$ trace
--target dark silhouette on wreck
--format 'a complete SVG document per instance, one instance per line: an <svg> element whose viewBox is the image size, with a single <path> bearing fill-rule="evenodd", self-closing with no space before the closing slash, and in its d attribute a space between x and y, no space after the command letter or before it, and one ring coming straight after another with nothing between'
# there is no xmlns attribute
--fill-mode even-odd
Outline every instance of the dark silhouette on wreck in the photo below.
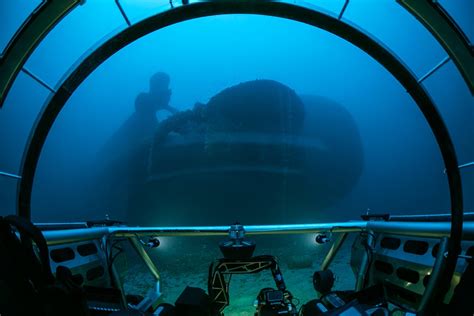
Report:
<svg viewBox="0 0 474 316"><path fill-rule="evenodd" d="M177 112L168 105L169 97L157 107L153 92L140 94L136 100L136 111L104 147L102 154L106 171L102 175L108 185L105 190L106 209L125 212L128 223L142 225L198 225L225 224L236 220L247 223L291 223L293 218L303 220L318 220L314 214L335 203L351 191L357 182L363 167L363 151L358 128L349 112L342 105L322 97L311 95L299 95L289 87L273 80L255 80L232 86L218 93L206 104L197 103L191 110ZM162 109L173 111L173 115L158 123L155 113Z"/></svg>

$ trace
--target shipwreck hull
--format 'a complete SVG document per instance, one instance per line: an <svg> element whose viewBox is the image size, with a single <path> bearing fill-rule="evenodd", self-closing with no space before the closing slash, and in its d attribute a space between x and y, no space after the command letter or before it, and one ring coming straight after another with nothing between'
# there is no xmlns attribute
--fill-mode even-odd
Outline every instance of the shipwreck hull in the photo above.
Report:
<svg viewBox="0 0 474 316"><path fill-rule="evenodd" d="M299 97L289 88L273 81L254 81L226 89L215 97L197 113L187 115L193 119L178 119L176 128L171 128L165 133L157 133L149 158L148 174L142 185L130 198L129 222L136 224L170 225L178 223L183 225L226 224L237 221L249 224L292 222L321 219L317 214L347 194L355 184L361 173L363 161L362 149L357 128L349 114L339 104L317 97Z"/></svg>

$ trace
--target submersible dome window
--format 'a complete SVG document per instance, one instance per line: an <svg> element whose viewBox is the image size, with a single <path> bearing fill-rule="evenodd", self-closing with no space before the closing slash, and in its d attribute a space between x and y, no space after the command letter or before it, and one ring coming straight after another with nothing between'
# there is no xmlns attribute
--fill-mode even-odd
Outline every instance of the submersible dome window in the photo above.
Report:
<svg viewBox="0 0 474 316"><path fill-rule="evenodd" d="M267 15L291 19L324 29L347 40L365 51L389 71L406 89L415 101L426 118L440 148L447 171L451 201L451 232L446 273L448 281L454 270L462 236L462 189L457 160L452 142L443 121L429 96L413 75L393 54L363 32L340 20L342 11L338 19L317 11L315 9L282 2L264 1L229 0L229 1L211 1L194 3L157 14L131 26L115 36L86 58L62 83L46 105L33 130L25 151L19 186L17 207L19 215L30 218L31 193L34 175L40 154L48 133L59 112L74 91L91 72L111 55L129 43L155 30L190 19L221 14L242 13ZM443 20L444 16L439 12L429 15L428 10L436 10L436 6L430 6L427 1L400 0L400 3L420 20L426 17L423 23L437 38L452 55L457 52L449 48L460 47L458 42L442 41L447 33L437 32L437 25L433 25L433 17L438 18L437 22L447 30L455 33L453 38L459 39L456 28ZM21 54L19 63L21 67L39 40L30 46L24 46L27 53ZM57 14L55 22L68 12L72 7ZM9 87L8 83L2 87L2 100ZM52 6L62 2L45 1L48 5ZM472 92L472 80L467 80ZM420 13L421 9L425 10L425 17ZM45 34L50 29L45 27ZM50 28L55 23L49 23ZM39 10L35 13L44 13Z"/></svg>

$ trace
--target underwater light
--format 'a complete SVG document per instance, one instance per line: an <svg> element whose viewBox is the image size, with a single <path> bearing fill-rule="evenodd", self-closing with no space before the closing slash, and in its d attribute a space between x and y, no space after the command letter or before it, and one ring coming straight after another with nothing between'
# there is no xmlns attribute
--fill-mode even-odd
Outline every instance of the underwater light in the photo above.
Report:
<svg viewBox="0 0 474 316"><path fill-rule="evenodd" d="M315 242L318 244L323 244L327 243L331 241L331 238L325 233L320 233L322 234L317 234L315 238Z"/></svg>
<svg viewBox="0 0 474 316"><path fill-rule="evenodd" d="M236 260L241 259L246 259L252 257L254 251L256 246L255 242L245 239L245 231L243 226L239 223L234 223L236 224L231 225L228 233L228 239L219 243L219 247L225 259L232 259Z"/></svg>
<svg viewBox="0 0 474 316"><path fill-rule="evenodd" d="M156 248L160 246L160 239L159 241L158 237L152 237L148 240L149 241L143 244L150 248Z"/></svg>

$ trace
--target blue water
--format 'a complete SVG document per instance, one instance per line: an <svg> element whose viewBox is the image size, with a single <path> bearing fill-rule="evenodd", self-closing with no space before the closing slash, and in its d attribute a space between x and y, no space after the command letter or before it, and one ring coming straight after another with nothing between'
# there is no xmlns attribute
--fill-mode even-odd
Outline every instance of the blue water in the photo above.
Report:
<svg viewBox="0 0 474 316"><path fill-rule="evenodd" d="M108 211L87 200L92 179L83 175L93 168L97 154L104 144L133 112L135 95L147 91L149 77L158 71L165 71L171 76L171 105L180 110L191 109L196 102L206 103L211 97L226 88L242 82L258 79L270 79L283 83L298 93L323 96L341 104L357 123L364 152L363 173L350 192L331 205L317 210L318 214L329 213L333 218L351 219L366 211L400 213L445 212L449 210L448 188L442 160L432 134L415 104L390 74L363 52L344 41L324 31L299 23L277 18L247 15L231 15L197 19L171 26L140 39L118 52L93 72L68 101L49 135L39 163L33 193L32 216L36 221L79 220L92 217L103 218ZM90 1L76 9L52 31L35 51L26 64L27 68L52 85L56 85L77 59L95 45L124 27L124 22L113 2ZM413 18L396 4L389 1L353 1L343 17L369 31L393 51L420 77L447 55L431 35ZM0 170L19 173L22 153L35 117L48 95L46 90L23 73L18 76L0 116L1 149ZM473 99L453 64L451 61L424 83L442 114L453 138L460 163L472 161L474 156ZM6 44L14 30L34 6L34 2L18 5L2 3L2 44ZM166 4L153 4L149 2L122 1L132 23L165 8ZM15 212L16 179L0 178L1 214ZM473 4L466 1L455 4L443 3L472 39L473 27L468 21L468 13ZM466 209L473 209L473 183L472 170L463 173ZM342 1L329 4L322 2L316 3L335 13L339 12ZM170 114L160 110L156 115L161 121ZM333 130L337 135L338 126L334 123Z"/></svg>

